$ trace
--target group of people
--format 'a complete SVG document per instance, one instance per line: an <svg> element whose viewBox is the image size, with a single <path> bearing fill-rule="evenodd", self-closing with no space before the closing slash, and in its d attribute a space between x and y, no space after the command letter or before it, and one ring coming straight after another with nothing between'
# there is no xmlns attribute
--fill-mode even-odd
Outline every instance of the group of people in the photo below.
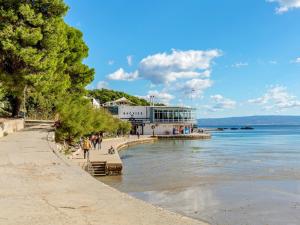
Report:
<svg viewBox="0 0 300 225"><path fill-rule="evenodd" d="M86 137L85 138L80 140L80 145L84 152L84 159L89 158L89 151L92 149L96 150L96 149L100 150L101 149L101 145L103 140L103 134L101 133L97 133L99 134L94 134L89 137L90 138Z"/></svg>

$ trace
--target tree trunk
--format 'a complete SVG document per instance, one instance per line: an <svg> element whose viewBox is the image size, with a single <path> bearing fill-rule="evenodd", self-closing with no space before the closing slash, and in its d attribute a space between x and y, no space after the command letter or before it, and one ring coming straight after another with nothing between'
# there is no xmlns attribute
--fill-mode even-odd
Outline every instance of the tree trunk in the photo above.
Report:
<svg viewBox="0 0 300 225"><path fill-rule="evenodd" d="M12 116L14 117L18 117L20 112L22 102L22 98L18 96L13 96L10 101L12 109Z"/></svg>

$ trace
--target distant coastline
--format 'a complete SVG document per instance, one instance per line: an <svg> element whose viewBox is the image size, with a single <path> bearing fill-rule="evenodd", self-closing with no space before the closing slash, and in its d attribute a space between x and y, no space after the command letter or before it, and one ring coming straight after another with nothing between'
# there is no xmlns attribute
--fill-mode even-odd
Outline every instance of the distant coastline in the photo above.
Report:
<svg viewBox="0 0 300 225"><path fill-rule="evenodd" d="M300 125L300 116L292 116L284 115L280 116L274 115L266 115L262 116L251 116L239 117L217 118L207 118L199 119L197 120L199 127L214 126L233 126L231 125L239 126L243 126L247 125L251 126L266 125Z"/></svg>

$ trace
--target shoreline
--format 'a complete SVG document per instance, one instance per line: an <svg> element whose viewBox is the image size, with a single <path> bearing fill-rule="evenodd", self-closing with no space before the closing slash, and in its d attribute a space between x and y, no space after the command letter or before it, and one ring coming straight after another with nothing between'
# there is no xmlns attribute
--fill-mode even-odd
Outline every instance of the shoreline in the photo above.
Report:
<svg viewBox="0 0 300 225"><path fill-rule="evenodd" d="M89 151L89 160L92 165L98 163L105 163L106 171L106 175L122 175L123 163L119 155L119 151L123 150L125 148L135 145L147 143L152 143L161 140L195 140L199 139L203 140L211 138L211 134L207 133L193 133L195 134L183 135L158 135L160 136L141 135L139 139L136 135L132 135L121 137L104 139L101 145L101 149L93 149ZM83 151L78 150L74 153L68 157L69 159L77 164L83 169L87 171L89 167L87 161L83 156ZM114 154L109 154L109 148L112 147L116 150Z"/></svg>
<svg viewBox="0 0 300 225"><path fill-rule="evenodd" d="M1 187L1 193L7 197L1 199L0 209L5 217L2 224L11 225L22 224L48 225L85 224L138 225L142 224L149 225L158 224L167 225L171 225L175 224L182 225L186 224L191 225L206 225L207 223L180 215L176 213L154 206L148 203L130 196L115 189L99 181L91 176L69 160L64 160L56 155L50 147L55 145L55 143L47 141L48 131L45 127L28 128L21 131L0 139L0 166L1 179L6 180Z"/></svg>

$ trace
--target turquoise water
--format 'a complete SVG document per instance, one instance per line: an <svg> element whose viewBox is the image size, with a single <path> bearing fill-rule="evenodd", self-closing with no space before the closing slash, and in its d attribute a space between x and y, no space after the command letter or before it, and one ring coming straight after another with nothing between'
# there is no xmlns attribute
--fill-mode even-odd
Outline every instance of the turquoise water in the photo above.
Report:
<svg viewBox="0 0 300 225"><path fill-rule="evenodd" d="M124 192L153 204L187 216L206 221L212 224L237 225L241 224L258 225L300 225L300 126L261 126L251 130L245 130L213 132L211 140L175 141L160 141L156 143L135 146L121 152L121 156L124 163L124 174L120 177L105 177L102 181Z"/></svg>

